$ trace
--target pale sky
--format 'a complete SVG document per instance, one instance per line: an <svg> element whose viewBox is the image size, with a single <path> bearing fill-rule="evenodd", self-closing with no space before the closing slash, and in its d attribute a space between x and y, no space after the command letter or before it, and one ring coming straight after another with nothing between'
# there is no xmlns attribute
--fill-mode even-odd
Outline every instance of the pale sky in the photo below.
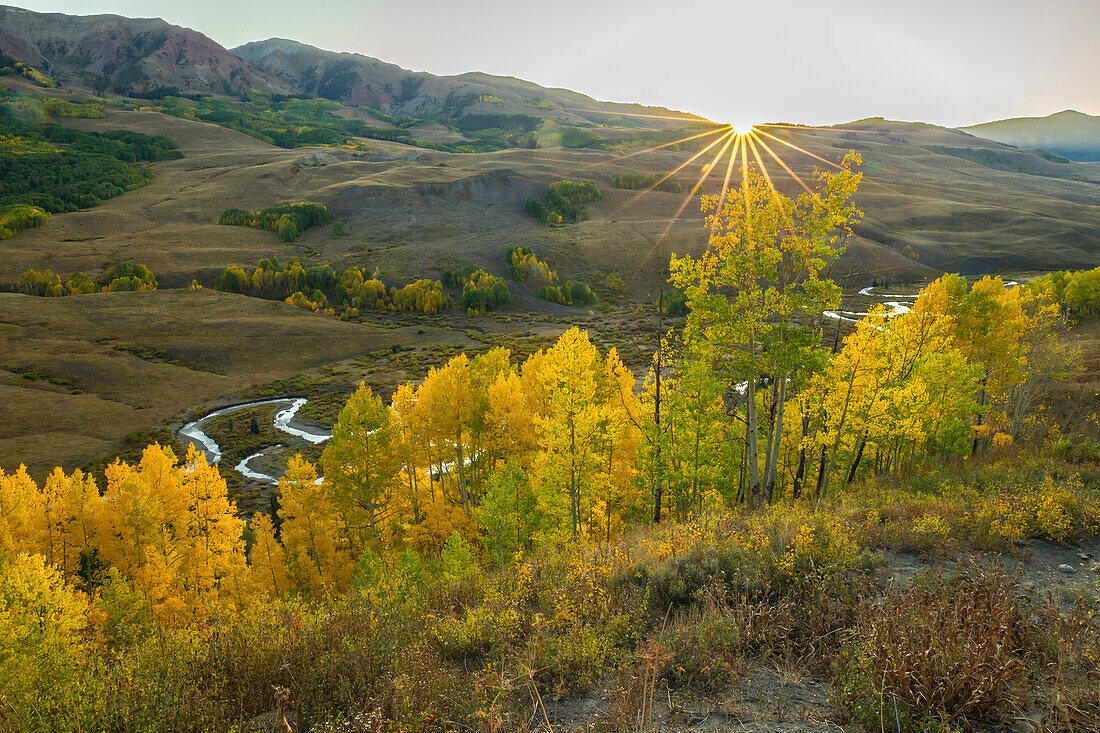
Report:
<svg viewBox="0 0 1100 733"><path fill-rule="evenodd" d="M825 124L875 116L956 126L1015 116L1041 116L1069 108L1100 115L1100 0L788 0L784 2L729 0L282 0L14 0L32 10L84 14L106 13L159 18L197 29L229 48L250 41L283 36L329 50L357 52L419 71L446 74L480 71L523 78L543 85L573 89L603 100L647 103L697 113L719 122L750 123L773 121Z"/></svg>

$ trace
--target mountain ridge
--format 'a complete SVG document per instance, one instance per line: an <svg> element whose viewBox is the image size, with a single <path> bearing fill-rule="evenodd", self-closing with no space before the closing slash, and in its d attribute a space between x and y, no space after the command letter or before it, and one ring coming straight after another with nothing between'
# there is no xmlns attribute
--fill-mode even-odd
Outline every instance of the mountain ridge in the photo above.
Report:
<svg viewBox="0 0 1100 733"><path fill-rule="evenodd" d="M1070 108L1046 116L1009 118L957 128L968 133L1018 147L1042 149L1081 162L1100 162L1100 116L1093 116Z"/></svg>
<svg viewBox="0 0 1100 733"><path fill-rule="evenodd" d="M288 93L292 90L239 59L219 44L196 30L172 24L160 18L132 18L111 14L76 16L59 13L40 13L12 6L0 6L0 50L62 82L84 86L98 92L110 91L133 96L162 96L170 91L178 94L219 93L235 96L254 88L267 92Z"/></svg>
<svg viewBox="0 0 1100 733"><path fill-rule="evenodd" d="M375 106L390 114L434 114L456 119L473 115L505 117L531 114L565 123L594 124L598 116L649 114L677 117L672 126L680 126L686 119L701 123L710 122L703 117L665 108L629 103L602 101L572 90L545 86L516 77L470 71L455 75L436 75L429 72L410 70L361 53L331 51L290 39L271 38L247 43L228 50L239 57L301 91L345 104ZM648 126L667 127L654 119Z"/></svg>

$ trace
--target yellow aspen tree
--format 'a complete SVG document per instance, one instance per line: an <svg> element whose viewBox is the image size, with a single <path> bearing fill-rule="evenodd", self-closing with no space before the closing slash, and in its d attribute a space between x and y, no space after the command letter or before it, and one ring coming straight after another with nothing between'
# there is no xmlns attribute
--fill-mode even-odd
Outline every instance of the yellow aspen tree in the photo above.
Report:
<svg viewBox="0 0 1100 733"><path fill-rule="evenodd" d="M1018 357L1019 346L1027 322L1019 303L1019 288L1006 289L1000 277L985 277L966 290L952 302L950 311L955 325L955 344L970 363L978 366L981 372L977 396L979 411L971 450L977 452L981 439L989 435L990 427L984 416L997 401L1023 378Z"/></svg>
<svg viewBox="0 0 1100 733"><path fill-rule="evenodd" d="M600 469L595 447L606 412L606 403L600 404L598 380L603 376L604 366L595 347L589 341L587 333L573 327L560 337L539 362L538 379L546 393L548 406L546 417L537 419L539 452L535 459L534 474L540 500L546 507L551 518L560 521L563 508L568 518L571 537L575 540L583 533L594 474Z"/></svg>
<svg viewBox="0 0 1100 733"><path fill-rule="evenodd" d="M416 417L416 390L412 385L405 383L398 386L391 400L392 418L397 428L397 450L401 463L406 495L401 503L411 511L412 525L419 524L422 518L421 507L426 498L427 490L422 486L420 467L427 465L427 458L422 449L422 443L419 438Z"/></svg>
<svg viewBox="0 0 1100 733"><path fill-rule="evenodd" d="M285 474L280 480L279 488L282 519L280 530L285 553L288 573L295 591L304 596L319 597L328 589L339 591L346 587L355 567L347 554L348 541L340 533L336 508L322 485L318 483L315 467L298 454L290 460Z"/></svg>
<svg viewBox="0 0 1100 733"><path fill-rule="evenodd" d="M609 541L613 532L619 525L623 511L637 507L641 499L634 481L636 458L641 437L638 427L641 416L641 406L634 392L635 377L622 362L616 350L612 347L603 362L603 374L598 381L599 387L597 398L601 405L601 414L595 444L595 451L599 467L593 492L594 514L600 517L604 539Z"/></svg>
<svg viewBox="0 0 1100 733"><path fill-rule="evenodd" d="M700 258L672 256L670 280L687 294L691 308L684 333L685 343L710 354L732 388L744 384L744 429L750 495L771 502L776 479L788 385L794 376L805 371L820 343L821 315L839 299L839 287L821 274L843 252L843 240L861 214L851 202L861 175L852 170L861 160L852 152L843 160L841 172L820 174L818 192L792 199L779 194L758 171L746 168L744 184L724 198L704 196L703 205L712 233L707 251ZM766 393L758 401L757 390L763 385ZM759 401L765 406L762 422Z"/></svg>
<svg viewBox="0 0 1100 733"><path fill-rule="evenodd" d="M72 578L88 575L87 564L90 560L94 547L102 506L98 488L93 477L78 470L67 476L61 468L55 468L47 478L44 488L44 501L47 538L43 550L48 561Z"/></svg>
<svg viewBox="0 0 1100 733"><path fill-rule="evenodd" d="M27 472L25 466L21 465L13 474L7 474L0 469L0 549L16 552L41 552L46 539L46 517L43 497L37 485Z"/></svg>
<svg viewBox="0 0 1100 733"><path fill-rule="evenodd" d="M135 590L144 595L157 621L166 624L179 623L187 603L180 582L179 574L183 547L178 538L185 537L189 499L171 451L157 444L146 447L138 465L134 466L118 461L106 468L103 522L99 530L98 549L106 565L116 567Z"/></svg>
<svg viewBox="0 0 1100 733"><path fill-rule="evenodd" d="M332 437L326 444L321 461L325 475L325 489L344 521L346 535L356 555L380 536L380 524L393 492L399 484L400 460L400 427L395 423L392 412L381 399L373 394L370 388L361 383L339 414Z"/></svg>
<svg viewBox="0 0 1100 733"><path fill-rule="evenodd" d="M489 421L492 431L487 442L487 448L497 463L505 463L514 457L525 464L529 463L529 455L535 446L536 434L534 415L528 404L524 391L523 380L514 370L500 375L487 389L489 408Z"/></svg>
<svg viewBox="0 0 1100 733"><path fill-rule="evenodd" d="M471 362L471 395L472 405L469 428L470 438L470 454L468 458L471 464L470 481L474 488L475 500L487 471L495 467L497 456L489 450L489 446L497 444L498 426L494 423L489 396L489 389L498 380L516 372L511 365L511 351L502 347L497 347L484 354L476 356Z"/></svg>
<svg viewBox="0 0 1100 733"><path fill-rule="evenodd" d="M290 589L287 573L284 549L275 536L275 530L270 516L266 514L257 514L252 519L253 542L249 555L252 583L254 587L271 597L279 597Z"/></svg>
<svg viewBox="0 0 1100 733"><path fill-rule="evenodd" d="M66 581L64 574L39 554L14 553L0 561L0 687L4 691L6 705L25 703L34 706L38 714L49 709L50 701L46 699L53 689L51 684L77 665L85 647L84 631L88 624L89 603L86 596ZM37 722L48 726L45 718Z"/></svg>
<svg viewBox="0 0 1100 733"><path fill-rule="evenodd" d="M184 521L184 534L178 535L182 558L180 573L192 608L198 613L218 603L219 598L233 601L239 607L245 595L243 586L246 566L243 537L244 521L238 517L236 505L228 499L226 484L216 465L207 463L205 456L191 445L185 458L182 485L188 501L188 511Z"/></svg>
<svg viewBox="0 0 1100 733"><path fill-rule="evenodd" d="M473 451L471 429L476 411L470 361L464 353L452 359L442 368L431 372L423 387L430 386L429 399L435 413L433 417L437 430L437 442L443 455L447 455L450 470L458 479L459 500L467 517L471 516L471 490L468 473L468 463Z"/></svg>

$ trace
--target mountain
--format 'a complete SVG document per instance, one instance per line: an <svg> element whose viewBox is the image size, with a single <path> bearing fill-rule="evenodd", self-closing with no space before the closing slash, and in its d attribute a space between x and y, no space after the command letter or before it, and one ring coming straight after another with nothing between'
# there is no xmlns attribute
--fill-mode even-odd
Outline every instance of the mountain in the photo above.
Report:
<svg viewBox="0 0 1100 733"><path fill-rule="evenodd" d="M551 120L564 124L622 124L655 128L683 126L684 118L705 122L702 118L662 108L603 102L570 90L546 88L527 81L475 72L452 76L442 76L412 71L360 54L331 52L291 40L275 38L246 44L231 50L237 56L299 91L353 106L370 106L394 115L441 118L455 123L461 129L534 126L540 120ZM675 116L680 119L668 122L633 115Z"/></svg>
<svg viewBox="0 0 1100 733"><path fill-rule="evenodd" d="M1078 161L1100 161L1100 117L1092 116L1073 110L1066 110L1044 117L1029 117L1008 119L959 128L964 131L977 136L1018 147L1042 149Z"/></svg>
<svg viewBox="0 0 1100 733"><path fill-rule="evenodd" d="M0 52L43 72L62 85L81 86L97 91L142 97L163 96L167 93L236 95L251 89L283 93L292 92L290 88L251 66L206 36L194 30L170 24L158 18L134 19L113 15L74 16L56 13L40 13L9 6L0 6Z"/></svg>

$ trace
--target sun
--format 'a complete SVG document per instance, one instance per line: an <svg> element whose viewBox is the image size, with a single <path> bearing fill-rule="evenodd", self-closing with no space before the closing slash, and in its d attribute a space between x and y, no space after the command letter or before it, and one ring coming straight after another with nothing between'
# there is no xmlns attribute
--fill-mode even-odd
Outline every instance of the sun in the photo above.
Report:
<svg viewBox="0 0 1100 733"><path fill-rule="evenodd" d="M734 119L727 123L734 133L741 135L745 135L751 132L756 127L756 123L750 122L744 119Z"/></svg>

